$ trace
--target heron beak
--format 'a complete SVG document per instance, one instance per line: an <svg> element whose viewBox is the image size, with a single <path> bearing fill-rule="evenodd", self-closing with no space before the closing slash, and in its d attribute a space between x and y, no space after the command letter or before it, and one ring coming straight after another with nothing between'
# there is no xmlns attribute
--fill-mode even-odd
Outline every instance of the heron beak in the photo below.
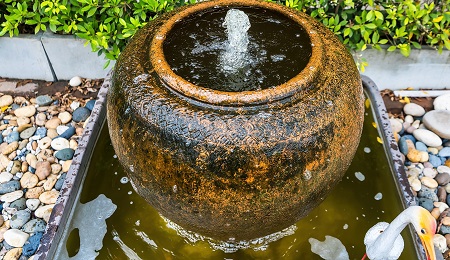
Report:
<svg viewBox="0 0 450 260"><path fill-rule="evenodd" d="M422 235L422 236L419 235L420 238L426 254L427 260L436 260L436 258L433 241L433 237L431 236Z"/></svg>

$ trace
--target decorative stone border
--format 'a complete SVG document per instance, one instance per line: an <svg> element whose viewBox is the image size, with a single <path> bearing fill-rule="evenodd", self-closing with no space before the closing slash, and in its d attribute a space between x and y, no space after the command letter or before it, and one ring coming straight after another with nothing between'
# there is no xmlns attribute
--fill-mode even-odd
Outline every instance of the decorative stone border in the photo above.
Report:
<svg viewBox="0 0 450 260"><path fill-rule="evenodd" d="M94 79L99 78L104 78L115 62L111 62L108 68L102 69L106 61L104 55L99 56L88 46L84 46L85 40L76 37L72 35L57 35L50 32L47 32L34 35L21 35L11 38L7 36L0 37L0 57L2 57L2 62L0 62L0 77L24 79L36 79L49 81L68 80L75 76Z"/></svg>

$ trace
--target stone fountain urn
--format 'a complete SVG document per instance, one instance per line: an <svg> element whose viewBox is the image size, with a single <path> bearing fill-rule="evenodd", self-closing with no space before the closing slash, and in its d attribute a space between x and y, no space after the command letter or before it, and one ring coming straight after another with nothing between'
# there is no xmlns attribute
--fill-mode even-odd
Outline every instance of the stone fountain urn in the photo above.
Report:
<svg viewBox="0 0 450 260"><path fill-rule="evenodd" d="M250 0L221 0L200 3L175 10L150 22L135 35L121 55L114 70L112 86L108 94L107 113L109 130L113 145L120 161L127 171L134 189L164 216L186 229L223 241L237 241L257 238L276 232L293 224L318 205L341 179L350 164L357 148L362 130L363 114L363 93L358 70L346 49L330 31L307 15L274 3ZM247 56L241 57L243 64L234 71L224 71L221 64L227 40L224 18L229 9L238 9L248 14L249 20Z"/></svg>

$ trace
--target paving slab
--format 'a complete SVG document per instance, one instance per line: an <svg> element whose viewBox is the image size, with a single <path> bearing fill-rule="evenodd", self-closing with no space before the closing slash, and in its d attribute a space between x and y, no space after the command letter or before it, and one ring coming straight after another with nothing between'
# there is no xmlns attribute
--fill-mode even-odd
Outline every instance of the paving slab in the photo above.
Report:
<svg viewBox="0 0 450 260"><path fill-rule="evenodd" d="M92 52L90 45L84 46L86 40L66 35L57 35L50 32L45 32L41 38L42 43L45 49L53 69L58 80L68 80L75 76L79 76L85 78L89 78L93 79L104 78L115 63L112 61L107 69L103 69L105 62L107 61L104 55L98 56L96 52Z"/></svg>
<svg viewBox="0 0 450 260"><path fill-rule="evenodd" d="M40 39L43 33L39 33L36 35L23 35L12 37L4 36L0 38L0 74L2 77L23 79L38 79L42 80L53 81L54 77L43 47Z"/></svg>

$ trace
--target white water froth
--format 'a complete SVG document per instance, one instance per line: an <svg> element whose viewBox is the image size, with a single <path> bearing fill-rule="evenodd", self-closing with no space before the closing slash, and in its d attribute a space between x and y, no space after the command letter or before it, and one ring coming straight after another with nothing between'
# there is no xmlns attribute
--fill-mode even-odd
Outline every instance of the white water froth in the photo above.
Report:
<svg viewBox="0 0 450 260"><path fill-rule="evenodd" d="M228 38L228 45L226 48L225 52L222 53L221 58L221 64L224 71L229 73L233 73L237 71L237 70L246 66L248 62L248 54L247 49L249 41L247 30L251 27L249 19L247 15L242 11L235 9L230 9L227 13L223 25L226 29L227 34Z"/></svg>
<svg viewBox="0 0 450 260"><path fill-rule="evenodd" d="M326 235L325 237L325 241L320 241L314 238L309 238L308 240L311 245L311 251L319 256L323 259L328 260L348 260L349 256L347 251L345 247L340 240L334 237Z"/></svg>
<svg viewBox="0 0 450 260"><path fill-rule="evenodd" d="M185 229L165 217L161 216L167 224L165 225L168 227L175 230L177 234L192 243L195 243L199 241L205 241L209 243L211 247L215 250L220 250L226 253L233 253L241 249L252 249L255 251L262 251L266 250L271 242L277 241L284 237L294 234L297 229L298 228L294 225L272 234L259 238L249 240L239 241L219 241L199 234Z"/></svg>

